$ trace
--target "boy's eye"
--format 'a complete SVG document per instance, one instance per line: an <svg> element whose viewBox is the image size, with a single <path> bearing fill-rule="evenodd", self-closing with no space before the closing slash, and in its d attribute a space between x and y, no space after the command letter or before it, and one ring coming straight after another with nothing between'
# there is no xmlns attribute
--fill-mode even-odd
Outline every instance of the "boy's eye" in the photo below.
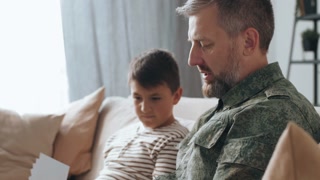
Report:
<svg viewBox="0 0 320 180"><path fill-rule="evenodd" d="M157 101L155 100L160 100L162 98L158 97L152 97L152 100Z"/></svg>
<svg viewBox="0 0 320 180"><path fill-rule="evenodd" d="M141 100L141 97L136 96L132 97L135 99L133 100Z"/></svg>

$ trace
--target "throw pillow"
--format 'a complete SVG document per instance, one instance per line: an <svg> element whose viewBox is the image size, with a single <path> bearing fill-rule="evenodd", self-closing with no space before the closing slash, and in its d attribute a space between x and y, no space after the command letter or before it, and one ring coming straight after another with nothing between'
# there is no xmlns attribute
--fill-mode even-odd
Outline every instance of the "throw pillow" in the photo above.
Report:
<svg viewBox="0 0 320 180"><path fill-rule="evenodd" d="M285 179L304 180L306 179L311 180L315 180L320 178L320 148L313 138L305 131L293 122L289 122L286 128L280 138L277 144L274 152L268 165L262 180L281 180Z"/></svg>
<svg viewBox="0 0 320 180"><path fill-rule="evenodd" d="M26 114L22 116L10 110L0 109L0 179L7 180L13 179L26 180L31 174L31 169L35 161L39 156L40 152L52 157L52 152L54 140L59 130L63 115L38 115Z"/></svg>
<svg viewBox="0 0 320 180"><path fill-rule="evenodd" d="M61 125L61 128L56 139L54 147L54 153L53 158L66 164L70 166L69 175L78 175L87 171L90 170L91 166L92 154L91 150L95 133L97 121L101 104L104 98L104 92L105 88L102 87L97 90L91 94L81 99L70 104L70 105L66 112Z"/></svg>

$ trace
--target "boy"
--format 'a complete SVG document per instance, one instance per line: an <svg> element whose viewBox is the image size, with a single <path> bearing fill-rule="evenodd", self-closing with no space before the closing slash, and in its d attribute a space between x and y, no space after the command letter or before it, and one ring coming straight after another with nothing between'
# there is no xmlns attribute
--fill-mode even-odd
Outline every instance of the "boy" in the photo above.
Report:
<svg viewBox="0 0 320 180"><path fill-rule="evenodd" d="M109 138L106 143L104 167L100 174L98 180L107 179L152 179L160 175L167 174L175 171L177 148L178 143L185 137L188 132L187 128L183 127L173 116L173 106L179 102L182 94L182 89L180 86L180 82L178 66L173 57L169 52L157 49L153 49L145 52L134 59L131 63L128 79L132 97L134 102L135 112L140 122L119 131Z"/></svg>

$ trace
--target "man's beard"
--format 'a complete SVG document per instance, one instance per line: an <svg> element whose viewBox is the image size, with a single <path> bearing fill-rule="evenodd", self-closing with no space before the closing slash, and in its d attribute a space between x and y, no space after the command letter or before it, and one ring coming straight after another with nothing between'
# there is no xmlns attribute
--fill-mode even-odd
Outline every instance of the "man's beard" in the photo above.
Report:
<svg viewBox="0 0 320 180"><path fill-rule="evenodd" d="M213 78L211 82L205 82L202 87L203 95L207 97L213 97L220 98L223 96L232 88L238 83L239 79L239 59L236 53L235 45L234 43L230 49L230 53L227 60L229 64L228 64L227 68L223 72L216 76L212 74Z"/></svg>

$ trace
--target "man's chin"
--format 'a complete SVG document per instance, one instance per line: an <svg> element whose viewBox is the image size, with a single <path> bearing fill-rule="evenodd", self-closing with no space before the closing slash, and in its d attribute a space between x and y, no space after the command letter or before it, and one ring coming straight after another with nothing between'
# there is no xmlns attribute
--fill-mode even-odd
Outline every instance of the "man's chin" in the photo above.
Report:
<svg viewBox="0 0 320 180"><path fill-rule="evenodd" d="M212 98L212 97L221 98L228 92L230 88L228 88L225 83L224 85L221 83L215 82L213 83L204 83L202 87L202 92L205 97Z"/></svg>
<svg viewBox="0 0 320 180"><path fill-rule="evenodd" d="M204 83L202 87L202 92L204 96L209 98L214 97L215 97L214 94L214 93L213 89L212 84L206 83Z"/></svg>

